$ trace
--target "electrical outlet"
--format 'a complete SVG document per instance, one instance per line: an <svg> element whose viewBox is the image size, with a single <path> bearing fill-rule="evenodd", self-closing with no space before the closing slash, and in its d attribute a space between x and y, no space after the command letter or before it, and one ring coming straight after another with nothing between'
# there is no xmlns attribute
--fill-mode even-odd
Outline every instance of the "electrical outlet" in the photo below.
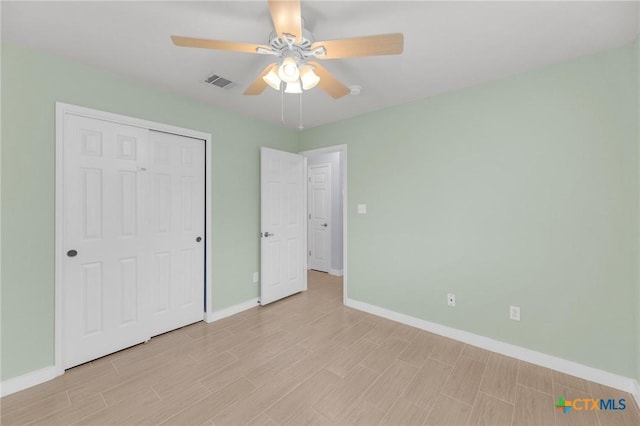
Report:
<svg viewBox="0 0 640 426"><path fill-rule="evenodd" d="M259 279L259 274L258 272L254 272L252 277L253 283L258 283Z"/></svg>
<svg viewBox="0 0 640 426"><path fill-rule="evenodd" d="M510 306L510 310L509 311L510 315L510 319L513 320L520 321L520 307L516 306Z"/></svg>
<svg viewBox="0 0 640 426"><path fill-rule="evenodd" d="M454 307L456 304L455 298L455 294L451 294L451 293L447 295L447 302L448 306L450 306Z"/></svg>

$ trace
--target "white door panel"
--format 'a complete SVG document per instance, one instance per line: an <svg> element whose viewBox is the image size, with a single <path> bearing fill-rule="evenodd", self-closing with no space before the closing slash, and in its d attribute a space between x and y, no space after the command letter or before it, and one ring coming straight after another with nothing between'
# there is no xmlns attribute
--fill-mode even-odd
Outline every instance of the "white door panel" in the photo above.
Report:
<svg viewBox="0 0 640 426"><path fill-rule="evenodd" d="M152 261L152 287L156 289L152 305L151 322L151 333L154 335L201 320L204 309L204 222L204 141L166 133L150 131L149 162L147 172L151 178L152 186L147 193L152 197L149 217L151 225L150 246Z"/></svg>
<svg viewBox="0 0 640 426"><path fill-rule="evenodd" d="M305 195L304 178L306 159L299 155L261 147L261 226L262 230L261 245L261 288L260 303L264 305L306 289L305 260L304 252L306 247L305 228Z"/></svg>
<svg viewBox="0 0 640 426"><path fill-rule="evenodd" d="M64 282L63 301L63 352L65 368L73 366L146 340L148 335L143 319L148 311L144 284L141 279L148 256L144 252L144 231L141 219L144 201L141 197L143 183L137 170L137 155L145 150L148 130L71 115L67 115L65 122L64 176L65 187L64 200L65 250L76 250L77 256L65 258L63 269Z"/></svg>
<svg viewBox="0 0 640 426"><path fill-rule="evenodd" d="M329 272L331 260L331 164L314 165L309 167L309 185L309 203L308 208L309 214L308 218L309 222L309 268L325 272Z"/></svg>

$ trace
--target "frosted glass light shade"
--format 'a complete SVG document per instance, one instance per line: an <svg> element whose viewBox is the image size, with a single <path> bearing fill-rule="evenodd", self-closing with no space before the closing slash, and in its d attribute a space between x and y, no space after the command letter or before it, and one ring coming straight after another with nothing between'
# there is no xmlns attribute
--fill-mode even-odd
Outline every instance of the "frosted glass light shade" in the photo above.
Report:
<svg viewBox="0 0 640 426"><path fill-rule="evenodd" d="M283 61L278 70L278 75L281 80L285 82L290 83L297 81L299 79L300 73L296 61L290 57L286 57Z"/></svg>
<svg viewBox="0 0 640 426"><path fill-rule="evenodd" d="M302 87L305 91L311 89L317 85L320 80L319 76L315 74L312 67L308 65L303 65L300 69L300 78L302 82Z"/></svg>
<svg viewBox="0 0 640 426"><path fill-rule="evenodd" d="M300 81L296 81L292 82L288 82L286 85L285 93L294 94L298 94L302 93L302 89L300 83Z"/></svg>
<svg viewBox="0 0 640 426"><path fill-rule="evenodd" d="M281 80L278 75L277 70L276 72L277 67L274 66L264 77L263 75L263 80L272 88L276 90L280 90Z"/></svg>

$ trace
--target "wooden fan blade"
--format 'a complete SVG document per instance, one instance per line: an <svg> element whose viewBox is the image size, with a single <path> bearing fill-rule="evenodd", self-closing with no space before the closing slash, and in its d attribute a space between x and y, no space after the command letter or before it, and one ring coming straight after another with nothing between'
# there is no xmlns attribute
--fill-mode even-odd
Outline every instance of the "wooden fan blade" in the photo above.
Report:
<svg viewBox="0 0 640 426"><path fill-rule="evenodd" d="M317 57L320 59L333 59L364 56L390 55L403 53L403 34L398 33L392 34L385 34L344 39L316 42L312 45L311 49L324 46L327 52L325 56Z"/></svg>
<svg viewBox="0 0 640 426"><path fill-rule="evenodd" d="M208 49L231 51L249 53L257 53L257 48L261 47L270 50L272 49L268 46L255 44L205 39L185 37L172 35L171 38L173 42L176 46L185 47L203 48Z"/></svg>
<svg viewBox="0 0 640 426"><path fill-rule="evenodd" d="M269 0L269 6L276 33L281 37L286 33L295 36L295 41L299 43L302 39L301 9L299 0Z"/></svg>
<svg viewBox="0 0 640 426"><path fill-rule="evenodd" d="M262 78L269 73L271 69L277 66L277 64L269 64L262 72L248 87L243 94L246 95L257 95L261 94L268 85Z"/></svg>
<svg viewBox="0 0 640 426"><path fill-rule="evenodd" d="M307 63L314 67L314 72L320 79L318 83L319 87L326 92L335 99L340 98L350 93L350 89L333 76L329 71L316 62L311 61Z"/></svg>

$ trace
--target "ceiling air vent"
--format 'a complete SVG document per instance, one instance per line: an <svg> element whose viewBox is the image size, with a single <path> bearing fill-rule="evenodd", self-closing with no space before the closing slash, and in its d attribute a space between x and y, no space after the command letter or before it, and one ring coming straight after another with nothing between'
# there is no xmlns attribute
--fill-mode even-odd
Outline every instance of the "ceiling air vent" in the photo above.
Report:
<svg viewBox="0 0 640 426"><path fill-rule="evenodd" d="M237 84L227 79L215 74L213 74L205 80L205 82L224 89L229 89L236 86Z"/></svg>

